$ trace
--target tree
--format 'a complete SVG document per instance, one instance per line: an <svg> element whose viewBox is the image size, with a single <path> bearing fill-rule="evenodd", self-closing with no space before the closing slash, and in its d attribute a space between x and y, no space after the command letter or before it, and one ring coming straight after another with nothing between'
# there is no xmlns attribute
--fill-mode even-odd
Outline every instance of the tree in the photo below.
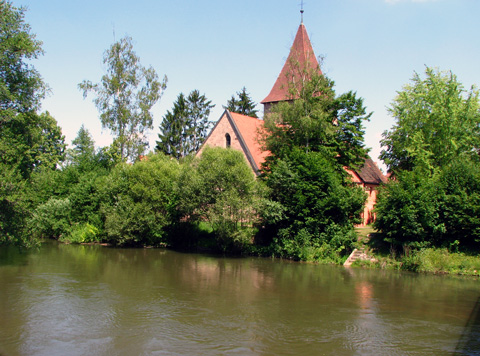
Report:
<svg viewBox="0 0 480 356"><path fill-rule="evenodd" d="M184 94L180 93L177 98L176 102L174 104L172 111L168 111L163 118L160 128L161 133L158 134L159 140L157 143L156 150L163 153L174 157L178 159L186 155L186 141L187 135L186 130L188 110L186 100Z"/></svg>
<svg viewBox="0 0 480 356"><path fill-rule="evenodd" d="M416 167L411 171L407 170L399 171L395 180L383 187L380 191L376 207L377 218L375 222L375 227L383 232L385 241L390 243L399 248L444 247L455 250L472 251L477 252L480 242L480 166L468 157L461 156L431 174L425 174L424 167Z"/></svg>
<svg viewBox="0 0 480 356"><path fill-rule="evenodd" d="M380 156L391 172L397 173L401 170L413 170L417 165L429 170L444 166L460 155L466 155L478 160L478 150L480 146L480 115L479 92L473 86L467 92L452 72L442 72L427 67L425 71L426 78L422 79L419 74L415 73L411 84L405 86L398 94L388 110L397 122L392 129L383 133L383 138L381 142L384 147Z"/></svg>
<svg viewBox="0 0 480 356"><path fill-rule="evenodd" d="M237 99L233 94L231 100L227 101L227 105L223 107L231 112L234 112L240 114L253 117L258 118L257 114L258 110L255 110L256 104L252 100L247 92L244 86L241 91L236 93L237 95Z"/></svg>
<svg viewBox="0 0 480 356"><path fill-rule="evenodd" d="M175 198L175 192L174 185L178 178L179 166L178 162L170 159L162 154L150 154L146 160L139 161L132 165L122 164L115 166L112 172L101 182L100 194L102 198L101 209L104 215L105 224L104 228L107 239L118 245L158 245L166 242L166 228L173 223L170 213L174 210Z"/></svg>
<svg viewBox="0 0 480 356"><path fill-rule="evenodd" d="M105 52L103 62L107 67L107 72L102 78L100 83L95 84L86 80L79 84L85 98L90 91L96 95L94 102L100 113L100 119L103 126L111 130L118 140L122 160L134 160L143 153L148 144L144 136L147 130L153 128L152 123L151 107L159 100L166 86L167 80L166 76L160 82L156 71L151 67L147 69L140 64L140 59L133 50L132 38L127 36L115 43Z"/></svg>
<svg viewBox="0 0 480 356"><path fill-rule="evenodd" d="M39 109L40 105L40 101L44 98L46 90L46 86L39 74L29 62L32 59L38 58L43 53L40 41L36 40L35 35L31 33L30 26L24 22L24 18L25 8L16 8L8 1L0 1L0 128L6 122L14 118L17 114Z"/></svg>
<svg viewBox="0 0 480 356"><path fill-rule="evenodd" d="M376 213L375 228L384 233L384 240L398 248L423 247L431 245L436 240L440 240L440 236L444 231L444 226L439 216L439 201L441 194L438 175L432 178L416 170L399 172L396 180L390 182L380 189L375 209Z"/></svg>
<svg viewBox="0 0 480 356"><path fill-rule="evenodd" d="M189 118L189 141L190 145L189 152L197 152L202 144L205 140L208 134L211 124L209 120L210 111L216 105L212 105L210 100L209 100L197 90L193 90L189 95L187 99Z"/></svg>
<svg viewBox="0 0 480 356"><path fill-rule="evenodd" d="M289 155L275 161L265 182L270 189L270 199L277 204L273 210L276 214L269 212L270 216L274 216L274 221L265 220L264 224L273 236L273 250L278 256L304 260L331 259L338 263L339 255L351 249L352 243L356 241L356 236L353 230L353 224L360 222L359 218L365 202L365 194L359 187L355 187L348 183L346 177L334 167L331 161L320 152L306 152L299 148L294 148Z"/></svg>
<svg viewBox="0 0 480 356"><path fill-rule="evenodd" d="M270 206L265 217L265 226L273 241L272 247L275 254L290 258L306 260L330 259L339 263L341 255L350 250L355 238L353 224L358 221L366 198L364 192L352 185L344 170L344 166L354 168L363 163L368 151L364 145L364 131L363 122L369 119L371 114L367 114L362 100L353 91L336 97L333 81L311 68L302 68L291 62L295 75L288 75L290 100L276 104L264 119L264 130L261 140L265 149L271 152L263 167L265 181L270 190ZM274 222L269 221L273 217Z"/></svg>
<svg viewBox="0 0 480 356"><path fill-rule="evenodd" d="M480 187L479 154L480 136L480 104L478 98L479 93L474 87L467 92L451 72L442 72L427 67L425 80L415 73L411 84L404 87L394 100L389 109L396 121L392 130L384 132L382 143L386 148L382 151L381 156L391 172L395 174L396 179L388 184L380 192L376 208L377 216L376 227L383 232L386 241L404 248L432 246L477 251L480 239L480 223L479 217Z"/></svg>
<svg viewBox="0 0 480 356"><path fill-rule="evenodd" d="M177 185L178 189L176 207L181 219L187 219L191 222L206 221L211 225L216 243L216 247L224 252L228 250L230 252L241 250L245 244L250 244L252 235L251 228L258 218L257 201L260 196L260 183L255 177L241 152L218 147L214 148L207 147L199 158L195 157L183 166Z"/></svg>
<svg viewBox="0 0 480 356"><path fill-rule="evenodd" d="M49 169L55 169L58 163L64 159L65 148L64 137L56 121L48 112L40 114L32 112L23 113L16 115L14 119L4 123L1 129L0 148L0 162L11 169L18 170L23 179L27 179L35 169L39 169L43 167Z"/></svg>
<svg viewBox="0 0 480 356"><path fill-rule="evenodd" d="M265 123L262 141L265 149L271 152L271 156L267 160L266 169L274 160L286 157L295 148L300 148L306 152L320 152L340 169L345 166L353 168L363 163L368 151L364 145L364 129L363 122L368 120L371 115L366 113L362 98L357 98L355 92L349 92L336 97L333 88L334 82L314 70L302 76L302 78L309 78L301 83L290 83L290 95L295 100L277 103L264 119Z"/></svg>
<svg viewBox="0 0 480 356"><path fill-rule="evenodd" d="M214 107L208 99L197 90L193 90L186 99L183 93L179 94L171 112L167 111L160 126L159 140L156 147L157 151L162 152L167 155L170 155L178 159L186 156L191 153L197 152L207 135L210 127L209 117L211 108Z"/></svg>
<svg viewBox="0 0 480 356"><path fill-rule="evenodd" d="M70 163L85 168L89 163L93 163L95 156L95 144L93 139L89 131L82 125L78 131L76 138L72 142L73 148L68 150L68 159Z"/></svg>
<svg viewBox="0 0 480 356"><path fill-rule="evenodd" d="M48 113L37 113L48 88L30 62L42 54L41 42L31 32L30 26L24 22L24 8L17 8L8 1L0 1L0 243L16 243L26 245L36 242L26 228L26 222L34 207L32 203L35 199L28 192L29 180L34 173L54 169L63 158L65 146L64 139L55 119Z"/></svg>

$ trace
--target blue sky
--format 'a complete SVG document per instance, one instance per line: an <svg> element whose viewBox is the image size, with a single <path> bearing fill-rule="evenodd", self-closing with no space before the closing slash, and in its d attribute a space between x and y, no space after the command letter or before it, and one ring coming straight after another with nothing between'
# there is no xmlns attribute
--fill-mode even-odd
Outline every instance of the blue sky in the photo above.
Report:
<svg viewBox="0 0 480 356"><path fill-rule="evenodd" d="M90 97L84 100L77 86L83 79L99 82L105 69L102 63L103 53L115 41L128 34L133 38L135 50L144 66L153 66L160 76L167 75L168 85L163 97L153 108L154 128L149 134L150 148L153 149L163 115L170 109L179 93L198 89L216 105L209 119L216 121L223 111L222 107L233 94L245 86L257 104L268 94L283 66L300 22L300 0L215 0L211 1L119 0L12 0L14 6L27 6L26 21L43 44L45 55L33 62L51 89L51 94L43 103L42 109L50 111L62 128L67 143L71 143L82 124L91 132L98 147L111 143L110 131L102 130L96 109ZM480 0L305 0L304 22L317 56L324 56L323 72L335 81L337 94L352 90L364 99L368 111L373 111L371 121L366 124L366 145L372 148L371 156L376 162L380 149L381 132L391 128L394 122L386 109L402 86L408 83L415 72L423 73L426 65L453 72L466 88L480 83Z"/></svg>

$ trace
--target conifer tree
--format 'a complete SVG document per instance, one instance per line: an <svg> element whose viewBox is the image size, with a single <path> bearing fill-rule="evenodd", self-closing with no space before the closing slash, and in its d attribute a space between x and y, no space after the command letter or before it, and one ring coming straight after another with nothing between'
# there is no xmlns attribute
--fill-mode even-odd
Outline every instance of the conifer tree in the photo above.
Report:
<svg viewBox="0 0 480 356"><path fill-rule="evenodd" d="M171 111L169 109L163 118L162 122L159 127L161 132L158 134L159 140L157 141L156 150L163 153L174 157L178 159L184 156L183 150L186 134L185 129L187 122L187 106L184 94L180 93Z"/></svg>
<svg viewBox="0 0 480 356"><path fill-rule="evenodd" d="M204 141L208 134L211 124L209 120L210 111L215 105L211 104L211 101L206 99L205 95L200 95L199 90L194 90L189 95L187 99L188 113L189 121L188 125L189 137L188 144L189 142L189 152L196 152Z"/></svg>
<svg viewBox="0 0 480 356"><path fill-rule="evenodd" d="M156 147L157 151L170 155L178 159L198 150L208 134L210 123L208 120L211 108L214 107L208 99L197 90L193 90L186 99L184 94L180 93L171 111L167 111L160 126L159 140Z"/></svg>
<svg viewBox="0 0 480 356"><path fill-rule="evenodd" d="M253 117L258 118L257 114L258 110L254 110L256 105L250 97L244 86L241 91L236 93L237 95L237 99L233 94L231 99L227 102L227 106L223 107L231 112L234 112L240 114Z"/></svg>

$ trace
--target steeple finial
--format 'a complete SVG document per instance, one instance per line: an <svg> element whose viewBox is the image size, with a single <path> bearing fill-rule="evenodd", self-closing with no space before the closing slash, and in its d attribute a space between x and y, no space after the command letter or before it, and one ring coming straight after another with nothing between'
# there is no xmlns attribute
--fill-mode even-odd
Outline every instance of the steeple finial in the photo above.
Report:
<svg viewBox="0 0 480 356"><path fill-rule="evenodd" d="M303 0L301 2L301 11L300 9L301 17L301 22L303 25L303 15L304 11L303 7L304 3Z"/></svg>

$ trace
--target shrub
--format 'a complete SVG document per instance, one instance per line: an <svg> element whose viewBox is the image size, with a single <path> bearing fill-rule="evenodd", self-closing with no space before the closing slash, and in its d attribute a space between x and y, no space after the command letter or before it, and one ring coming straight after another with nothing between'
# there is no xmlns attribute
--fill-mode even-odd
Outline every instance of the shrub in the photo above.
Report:
<svg viewBox="0 0 480 356"><path fill-rule="evenodd" d="M303 152L299 150L293 150L288 158L277 160L271 168L271 172L265 180L271 191L271 200L275 202L274 209L265 217L272 217L271 221L266 219L267 228L277 237L273 240L272 250L279 256L303 260L340 260L343 253L351 249L353 244L356 240L356 235L353 229L353 223L358 221L366 197L363 191L357 187L349 185L342 173L335 170L335 166L320 153L316 152Z"/></svg>
<svg viewBox="0 0 480 356"><path fill-rule="evenodd" d="M69 234L65 236L62 236L59 240L63 242L77 244L84 243L99 242L98 229L94 226L88 223L85 223L74 226Z"/></svg>
<svg viewBox="0 0 480 356"><path fill-rule="evenodd" d="M35 210L29 222L29 226L33 235L39 238L58 238L67 233L70 228L70 217L71 203L68 198L60 199L52 197L45 203L38 206Z"/></svg>

